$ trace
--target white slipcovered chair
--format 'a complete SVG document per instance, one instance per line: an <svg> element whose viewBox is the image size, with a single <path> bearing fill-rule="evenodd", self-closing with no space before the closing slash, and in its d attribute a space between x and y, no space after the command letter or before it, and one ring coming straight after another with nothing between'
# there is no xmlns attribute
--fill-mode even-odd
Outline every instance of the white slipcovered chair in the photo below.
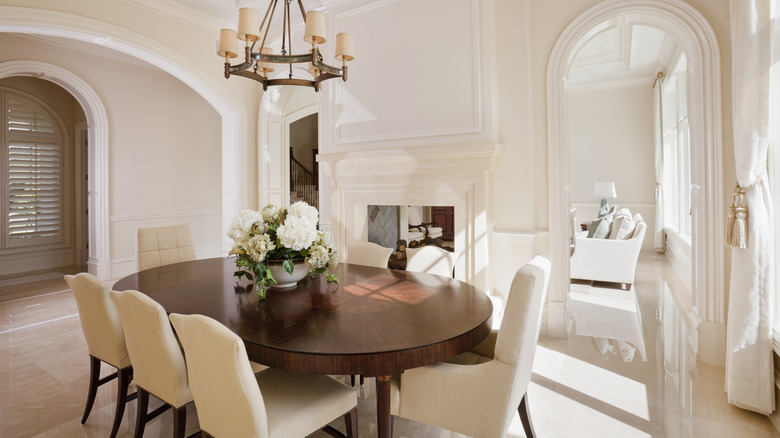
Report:
<svg viewBox="0 0 780 438"><path fill-rule="evenodd" d="M138 410L134 437L139 438L143 436L145 424L169 408L173 408L174 438L184 438L186 422L186 404L193 401L184 358L164 308L158 303L141 292L131 290L122 292L111 291L111 297L117 308L124 327L128 351L133 364L138 396ZM151 413L147 412L150 393L167 403Z"/></svg>
<svg viewBox="0 0 780 438"><path fill-rule="evenodd" d="M110 438L116 437L123 415L126 402L132 399L127 397L128 387L132 379L133 370L127 348L122 324L114 304L109 297L109 292L95 276L87 273L80 273L75 275L66 275L65 279L72 290L77 303L82 330L87 342L90 359L90 378L88 395L81 423L85 423L94 404L98 387L118 377L117 395L115 413ZM101 361L117 368L117 372L100 379Z"/></svg>
<svg viewBox="0 0 780 438"><path fill-rule="evenodd" d="M409 206L407 210L408 226L408 238L409 242L416 241L422 241L428 238L435 239L443 236L443 228L434 222L424 223L423 224L419 209L421 207Z"/></svg>
<svg viewBox="0 0 780 438"><path fill-rule="evenodd" d="M586 238L587 233L580 233L576 238L575 249L570 260L570 277L576 279L620 283L630 286L634 281L636 266L646 231L647 226L641 215L637 213L632 217L635 224L634 232L629 239L625 240L610 238Z"/></svg>
<svg viewBox="0 0 780 438"><path fill-rule="evenodd" d="M407 370L400 377L391 379L392 414L477 438L504 437L517 409L528 437L534 436L528 410L526 391L529 385L551 267L551 261L545 256L537 255L516 273L511 286L502 323L498 331L493 330L488 337L474 348L445 362Z"/></svg>
<svg viewBox="0 0 780 438"><path fill-rule="evenodd" d="M322 428L329 428L330 432L339 432L326 425L338 417L344 414L348 437L357 437L357 396L355 390L328 376L292 373L270 368L256 375L252 372L243 341L234 333L217 321L202 315L171 314L170 319L182 343L187 359L187 367L202 431L210 436L218 438L287 438L304 437Z"/></svg>
<svg viewBox="0 0 780 438"><path fill-rule="evenodd" d="M406 248L407 261L406 270L412 272L424 272L438 275L453 278L455 265L460 255L435 246L425 246L416 248Z"/></svg>
<svg viewBox="0 0 780 438"><path fill-rule="evenodd" d="M384 268L388 268L388 262L393 250L392 248L387 248L371 242L365 242L352 245L348 248L348 263L366 266Z"/></svg>
<svg viewBox="0 0 780 438"><path fill-rule="evenodd" d="M196 259L195 251L188 226L184 225L167 226L152 228L138 228L137 233L137 262L139 271L152 268Z"/></svg>

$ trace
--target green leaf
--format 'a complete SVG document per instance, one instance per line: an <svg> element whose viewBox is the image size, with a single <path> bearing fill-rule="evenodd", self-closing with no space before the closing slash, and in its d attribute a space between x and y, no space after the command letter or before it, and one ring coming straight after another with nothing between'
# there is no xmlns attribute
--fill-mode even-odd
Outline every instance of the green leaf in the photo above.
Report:
<svg viewBox="0 0 780 438"><path fill-rule="evenodd" d="M294 264L292 260L286 259L288 260L284 260L282 264L283 268L288 274L292 274L294 270Z"/></svg>
<svg viewBox="0 0 780 438"><path fill-rule="evenodd" d="M323 273L325 276L328 282L337 282L339 281L337 275L326 271L326 272Z"/></svg>

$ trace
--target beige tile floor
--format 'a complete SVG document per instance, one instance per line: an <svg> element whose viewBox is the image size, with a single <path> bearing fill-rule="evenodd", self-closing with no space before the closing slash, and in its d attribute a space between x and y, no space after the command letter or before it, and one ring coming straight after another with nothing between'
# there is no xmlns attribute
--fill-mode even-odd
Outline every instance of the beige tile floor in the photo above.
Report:
<svg viewBox="0 0 780 438"><path fill-rule="evenodd" d="M780 437L766 417L741 410L727 404L723 390L723 368L698 363L687 339L694 333L682 318L676 304L675 287L663 258L653 253L643 253L637 270L636 291L642 315L642 324L647 352L647 362L637 357L626 363L617 352L608 352L603 357L590 338L574 335L566 339L542 337L539 343L529 395L533 419L539 438L574 437ZM88 377L87 349L80 328L75 301L61 279L48 279L34 284L0 284L0 437L107 437L111 426L114 406L114 385L101 387L91 415L85 426L79 424L85 400ZM359 428L361 437L376 437L373 379L369 379L360 389ZM461 435L398 418L395 424L395 437L412 438L430 437L455 438ZM172 433L171 414L167 413L147 425L145 437L169 437ZM119 437L130 437L135 416L135 401L127 406ZM187 435L197 432L197 412L189 407ZM507 436L524 437L516 415ZM332 423L343 431L343 419ZM314 437L328 436L320 431Z"/></svg>

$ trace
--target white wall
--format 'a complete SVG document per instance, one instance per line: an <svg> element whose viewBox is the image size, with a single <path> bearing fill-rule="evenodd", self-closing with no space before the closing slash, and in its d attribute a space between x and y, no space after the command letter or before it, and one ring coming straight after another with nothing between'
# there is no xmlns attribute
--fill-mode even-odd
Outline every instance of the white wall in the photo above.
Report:
<svg viewBox="0 0 780 438"><path fill-rule="evenodd" d="M221 256L222 227L221 222L221 124L219 116L205 100L174 77L157 69L102 59L94 55L8 34L0 34L0 45L5 48L0 55L0 62L13 59L33 59L57 65L78 75L93 87L101 97L109 117L109 202L112 278L118 278L135 270L135 232L137 228L182 223L190 224L196 251L199 256Z"/></svg>
<svg viewBox="0 0 780 438"><path fill-rule="evenodd" d="M653 194L655 187L653 113L653 97L651 84L602 90L569 93L569 138L570 200L573 206L578 208L577 215L578 223L588 222L595 218L600 200L592 197L594 181L615 181L617 198L608 200L609 204L631 209L632 214L640 212L650 228L654 230L655 205ZM653 244L653 234L647 233L643 246L649 249Z"/></svg>

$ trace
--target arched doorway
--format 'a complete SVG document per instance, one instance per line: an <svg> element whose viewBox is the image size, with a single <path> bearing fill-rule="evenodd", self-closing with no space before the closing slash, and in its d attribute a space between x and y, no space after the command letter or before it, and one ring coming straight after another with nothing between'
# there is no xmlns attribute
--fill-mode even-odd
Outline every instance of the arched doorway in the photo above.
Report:
<svg viewBox="0 0 780 438"><path fill-rule="evenodd" d="M246 110L238 104L227 99L227 93L221 92L219 82L223 78L197 66L189 59L152 39L112 24L76 15L54 11L6 6L0 6L0 32L10 32L67 38L101 45L147 62L176 77L205 99L222 117L222 229L226 229L238 210L253 203L246 194L250 192L247 182L250 175L250 165L245 158L248 137ZM44 75L73 94L85 110L94 109L94 120L89 122L89 141L92 159L90 173L95 179L89 183L95 185L94 210L90 208L90 271L105 281L112 277L109 230L108 165L108 121L104 111L96 110L100 106L98 97L83 80L54 66L45 67ZM29 64L10 65L0 77L31 74ZM222 238L224 250L229 249L230 244L226 236Z"/></svg>
<svg viewBox="0 0 780 438"><path fill-rule="evenodd" d="M666 0L657 1L641 0L610 0L591 8L572 22L557 41L549 61L547 74L548 94L548 129L550 248L555 263L550 285L548 309L549 333L555 336L565 336L564 315L568 286L568 279L569 164L568 118L566 96L566 79L575 55L583 41L607 21L620 16L628 23L654 27L667 33L678 41L690 63L696 66L691 72L688 95L690 116L692 204L692 302L694 311L703 322L701 333L702 338L724 336L725 308L723 262L722 214L720 63L718 43L711 27L700 13L685 3ZM703 361L718 363L720 358L702 356ZM722 341L713 345L723 345Z"/></svg>
<svg viewBox="0 0 780 438"><path fill-rule="evenodd" d="M259 138L258 166L260 170L259 191L259 206L271 204L280 205L289 205L294 197L291 193L292 184L289 170L291 166L291 125L309 116L319 114L320 96L308 87L290 86L270 87L263 97L260 104L258 125ZM319 165L309 157L306 157L313 167ZM320 208L320 220L325 219ZM320 180L320 187L322 182L318 172L314 172ZM303 156L295 158L303 160ZM318 125L316 131L320 130Z"/></svg>

